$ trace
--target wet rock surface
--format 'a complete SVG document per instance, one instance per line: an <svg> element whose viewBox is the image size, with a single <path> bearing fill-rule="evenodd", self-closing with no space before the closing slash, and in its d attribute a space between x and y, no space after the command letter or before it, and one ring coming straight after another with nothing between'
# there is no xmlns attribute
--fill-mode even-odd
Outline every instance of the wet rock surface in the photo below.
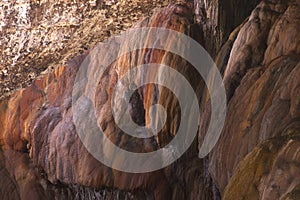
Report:
<svg viewBox="0 0 300 200"><path fill-rule="evenodd" d="M76 129L73 122L72 103L72 92L75 77L79 67L86 55L82 55L73 59L65 65L55 68L53 72L35 79L31 86L14 93L10 98L2 101L1 105L3 116L1 113L1 135L2 147L5 152L11 152L20 154L27 159L23 165L34 174L24 179L17 179L17 184L21 186L20 196L27 194L37 197L48 195L47 188L40 186L40 180L48 181L54 187L61 183L68 186L76 184L82 187L94 188L98 191L105 187L128 191L124 195L143 198L167 199L171 198L178 199L186 198L193 199L203 196L211 197L216 196L212 191L213 185L208 175L204 173L204 161L197 158L197 146L195 145L176 163L165 169L143 174L129 174L110 169L99 162L89 154L76 134ZM97 100L95 105L98 124L104 126L104 133L117 145L127 150L138 152L148 152L163 146L174 136L178 122L169 118L159 138L143 140L130 137L122 132L114 122L110 110L112 91L121 75L133 66L143 63L162 62L185 73L186 77L193 72L192 67L185 61L178 56L169 53L156 50L146 50L131 53L120 58L110 66L100 79L95 98ZM184 6L172 5L137 24L136 27L143 26L165 27L191 35L197 36L197 27L194 23L192 12L193 4L188 4ZM162 104L169 103L170 109L166 111L174 116L178 115L178 103L173 95L165 91L153 92L154 86L149 85L141 90L130 102L133 108L131 115L139 124L148 123L149 105L153 105L153 95ZM199 90L203 87L200 76L194 76L189 78ZM156 74L150 70L136 75L137 81L142 77L146 78ZM27 185L35 183L39 189L40 193L31 193ZM126 41L120 44L111 45L109 50L118 52L118 48L127 45ZM100 49L99 56L95 59L103 59L108 56L107 49ZM11 173L12 177L16 174L27 170L15 169ZM121 162L124 158L114 155L115 162ZM167 44L174 44L178 38L170 38ZM200 179L194 179L196 175L208 180L204 182ZM112 192L112 198L118 198L116 193ZM188 48L184 44L179 48ZM15 156L8 156L14 161ZM34 166L35 171L27 166ZM150 42L156 38L148 38ZM148 60L143 59L147 54ZM104 151L110 152L108 148ZM20 126L15 126L16 122Z"/></svg>
<svg viewBox="0 0 300 200"><path fill-rule="evenodd" d="M69 48L62 50L65 60L59 57L60 65L33 80L31 85L14 93L0 101L0 165L1 169L0 198L11 199L194 199L299 199L300 171L299 140L300 120L300 51L299 47L300 7L299 2L274 0L258 2L254 1L249 5L243 1L201 1L191 2L183 2L179 5L171 5L138 22L134 27L164 27L184 33L194 38L216 57L215 61L223 75L228 99L227 117L221 137L212 152L204 159L198 159L198 150L204 138L210 117L210 101L203 81L190 64L179 56L160 50L145 49L121 56L111 64L99 79L93 98L98 125L103 127L105 135L118 146L133 152L150 152L167 145L174 137L180 121L180 107L174 94L166 88L152 84L146 85L135 91L130 101L130 115L137 124L148 126L152 121L150 107L157 102L166 108L167 116L166 122L157 137L143 140L128 136L118 127L111 114L111 100L118 81L128 70L137 65L151 63L163 63L177 70L190 82L198 97L201 113L198 136L187 152L173 164L165 168L151 173L137 174L124 173L107 167L95 159L86 149L78 137L73 118L72 92L76 75L83 61L90 51L79 45L102 39L102 35L97 39L80 40L80 36L68 41ZM130 41L113 41L108 48L100 49L97 59L102 60L109 56L107 52L118 52ZM149 79L159 75L150 67L143 71L138 71L132 79L136 84L143 79ZM103 4L91 1L86 13L98 12ZM93 23L83 21L91 26L81 25L76 31L81 30L90 31L94 29ZM166 45L176 43L178 39L167 36ZM188 45L178 43L178 48L188 51ZM124 158L114 155L115 162L123 162ZM110 154L114 153L103 145L103 149ZM150 37L146 39L150 43L156 40ZM121 87L127 88L126 80ZM123 102L114 102L121 107ZM10 70L2 72L6 74L11 74Z"/></svg>

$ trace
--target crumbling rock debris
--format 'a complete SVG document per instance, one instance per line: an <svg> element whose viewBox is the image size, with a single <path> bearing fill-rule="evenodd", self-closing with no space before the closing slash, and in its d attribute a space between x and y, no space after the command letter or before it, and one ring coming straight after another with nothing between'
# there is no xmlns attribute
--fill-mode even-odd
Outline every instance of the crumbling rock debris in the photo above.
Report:
<svg viewBox="0 0 300 200"><path fill-rule="evenodd" d="M151 15L154 9L168 5L169 1L165 0L149 0L145 1L135 0L118 0L112 1L108 0L94 1L67 0L61 1L40 1L18 0L0 2L0 47L2 52L0 56L0 99L12 93L16 89L20 89L30 84L35 77L45 70L64 64L70 59L77 55L81 54L88 49L94 47L97 43L102 41L114 34L116 34L131 27L133 23L144 17ZM3 76L3 70L7 71Z"/></svg>

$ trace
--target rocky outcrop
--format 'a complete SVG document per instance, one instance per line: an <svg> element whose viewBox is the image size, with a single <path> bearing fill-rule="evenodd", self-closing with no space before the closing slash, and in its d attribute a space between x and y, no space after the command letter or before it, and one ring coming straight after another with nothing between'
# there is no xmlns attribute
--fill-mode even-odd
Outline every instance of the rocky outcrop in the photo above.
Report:
<svg viewBox="0 0 300 200"><path fill-rule="evenodd" d="M263 1L254 10L247 21L242 26L233 45L224 75L224 80L228 96L228 111L224 129L217 145L209 156L209 171L225 199L279 199L290 193L299 182L298 170L299 160L297 145L299 130L299 76L300 64L299 37L295 36L299 33L299 13L300 5L294 1ZM207 122L203 122L199 141L203 140L201 134ZM220 54L221 63L226 63ZM295 136L288 137L291 131ZM204 112L209 114L209 108ZM248 185L243 188L239 185Z"/></svg>
<svg viewBox="0 0 300 200"><path fill-rule="evenodd" d="M53 199L48 191L48 187L41 186L40 181L50 181L50 185L52 185L59 188L61 183L71 185L79 184L82 188L75 188L74 193L80 196L81 191L84 186L89 187L88 193L98 197L92 192L98 190L105 186L110 187L114 186L114 176L109 168L103 166L86 151L76 134L75 128L72 122L72 109L70 109L72 87L79 64L74 61L75 63L55 69L54 73L36 80L31 86L14 94L9 101L3 101L1 107L4 114L1 123L1 139L4 151L10 153L6 156L12 166L8 167L11 171L11 175L15 178L20 188L19 195L24 199L30 196L36 198L48 198ZM111 196L113 200L120 193L118 192ZM134 190L138 187L124 184L127 188L131 186ZM132 179L133 183L139 185L142 181L138 182ZM54 192L54 195L63 198L59 193ZM65 198L73 197L67 193ZM38 186L38 190L33 187L34 184ZM105 191L100 193L108 193L110 190ZM19 127L14 125L19 123ZM122 177L117 175L117 179ZM73 193L72 189L69 193Z"/></svg>
<svg viewBox="0 0 300 200"><path fill-rule="evenodd" d="M259 1L246 2L241 0L231 1L206 1L198 0L196 4L196 23L192 3L186 0L179 5L172 5L137 23L134 27L164 27L184 33L194 38L216 57L216 62L223 76L228 98L227 117L221 137L212 152L204 159L198 159L198 151L205 135L210 116L210 100L201 77L188 62L179 56L159 49L146 49L134 51L121 56L109 66L97 80L95 92L90 92L86 87L82 91L91 94L97 122L103 129L106 136L116 145L131 152L150 152L167 145L174 137L180 123L180 113L185 111L180 108L178 98L167 88L153 84L145 85L134 92L129 102L129 113L134 122L147 128L152 123L151 106L158 103L165 107L167 115L166 122L157 136L146 139L138 139L125 134L117 125L111 111L111 101L115 87L132 87L125 78L121 85L117 82L131 68L142 64L162 63L171 67L182 74L191 84L201 105L201 113L198 136L185 154L173 164L157 171L146 173L126 173L107 167L92 156L83 145L77 134L78 130L74 123L74 104L72 96L76 76L80 67L91 51L89 50L35 79L30 86L15 92L0 102L0 165L1 169L0 198L9 199L162 199L252 199L299 199L300 171L299 143L300 117L300 61L300 43L298 35L300 24L300 6L298 2L277 0L263 1L249 14ZM97 57L93 57L94 62L105 60L112 54L120 52L130 41L120 41L116 39L98 51ZM132 73L133 83L137 84L142 80L147 80L159 75L152 67ZM166 46L174 44L183 51L188 51L188 44L177 44L177 38L166 35ZM115 163L124 162L124 157L115 154L103 144L104 151L113 155ZM96 27L96 21L90 26L81 25L82 30L90 31ZM148 36L147 43L162 42ZM98 75L93 71L85 75L89 78ZM125 102L114 101L115 105L121 107ZM69 49L76 49L75 39ZM72 50L64 52L73 57ZM185 92L179 84L180 92ZM171 79L170 74L163 74ZM90 114L82 109L83 114ZM98 12L96 8L90 12Z"/></svg>
<svg viewBox="0 0 300 200"><path fill-rule="evenodd" d="M86 50L93 47L98 43L111 36L129 28L138 20L151 14L154 8L158 8L168 5L169 2L165 0L149 1L129 0L96 0L86 1L72 0L48 1L14 0L0 2L0 31L1 41L0 45L3 53L0 56L0 98L8 95L16 89L23 88L33 81L40 73L47 69L50 70L56 66L63 65L70 59L77 55L81 54Z"/></svg>
<svg viewBox="0 0 300 200"><path fill-rule="evenodd" d="M8 172L6 166L5 162L5 158L2 151L0 153L0 170L1 168L0 174L2 178L1 179L0 186L1 184L0 190L1 194L1 198L6 199L20 199L17 183L12 178L10 175L9 170Z"/></svg>
<svg viewBox="0 0 300 200"><path fill-rule="evenodd" d="M65 186L64 190L70 191L69 187L76 184L82 187L94 188L97 192L104 187L128 191L124 196L143 197L161 199L181 199L185 198L194 199L202 197L213 198L219 195L214 191L211 180L204 170L206 162L197 158L197 146L195 145L176 163L164 169L149 173L137 174L124 173L107 167L95 159L84 147L76 133L76 129L73 121L72 98L72 91L76 74L86 54L70 60L67 65L55 68L54 72L36 79L31 86L14 93L9 99L2 101L1 106L1 120L0 124L2 148L13 166L21 166L17 168L11 167L12 171L10 173L20 187L18 196L29 195L40 198L48 195L48 188L57 188L61 184ZM104 127L104 133L117 145L125 149L136 152L147 152L163 146L169 142L176 132L178 121L169 118L158 139L141 140L126 135L117 126L110 111L112 91L120 77L133 66L149 63L163 63L177 69L190 80L198 91L204 88L200 76L188 77L194 71L191 65L178 56L159 50L146 49L142 51L133 52L120 58L108 68L100 79L95 95L95 106L98 123ZM154 85L144 87L136 93L130 103L132 108L131 114L136 123L143 125L149 123L149 107L157 102L168 106L167 113L175 118L179 115L177 98L169 92ZM173 5L157 13L151 18L146 19L135 26L166 27L199 38L199 28L193 23L192 4L186 4L185 6ZM126 41L120 44L116 43L107 49L100 49L99 55L96 59L105 59L107 52L118 52L119 48L126 45ZM136 79L146 78L154 75L150 69L137 75ZM166 45L178 42L176 38L169 38ZM115 155L116 162L122 162L123 158ZM28 186L33 184L37 185L38 189ZM117 198L117 193L112 192L113 198ZM188 48L184 43L180 48ZM20 161L15 157L25 157ZM21 174L28 173L33 175L27 176ZM148 38L150 42L156 38ZM55 191L54 196L60 196ZM76 187L73 192L78 193ZM17 176L20 172L22 177ZM201 178L195 180L196 176ZM44 181L48 184L40 183Z"/></svg>
<svg viewBox="0 0 300 200"><path fill-rule="evenodd" d="M232 31L237 27L249 16L251 12L261 0L246 1L248 0L195 0L195 11L197 23L199 23L203 28L204 35L205 41L205 47L207 50L213 57L217 54Z"/></svg>
<svg viewBox="0 0 300 200"><path fill-rule="evenodd" d="M224 199L298 199L299 197L299 188L298 190L300 179L299 174L300 170L299 165L299 132L299 122L298 126L292 125L282 132L281 135L270 140L264 142L260 145L252 150L240 163L224 192ZM247 187L240 187L241 184Z"/></svg>

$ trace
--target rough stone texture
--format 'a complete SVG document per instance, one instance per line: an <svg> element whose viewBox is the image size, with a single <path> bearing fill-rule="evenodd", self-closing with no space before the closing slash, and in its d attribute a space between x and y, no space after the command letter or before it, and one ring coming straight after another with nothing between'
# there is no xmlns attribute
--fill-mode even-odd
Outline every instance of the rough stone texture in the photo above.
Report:
<svg viewBox="0 0 300 200"><path fill-rule="evenodd" d="M299 175L300 171L299 163L300 157L299 150L300 146L299 129L299 123L290 125L290 126L280 134L283 136L276 137L263 143L254 149L241 161L229 183L225 190L223 199L287 199L285 198L295 199L299 198L299 192L297 193L297 187L300 183L300 179ZM244 187L239 186L244 184Z"/></svg>
<svg viewBox="0 0 300 200"><path fill-rule="evenodd" d="M1 187L0 188L1 198L4 199L16 199L16 200L20 199L17 183L11 178L10 174L7 170L5 162L5 158L1 149L0 154L0 174L1 178L0 183Z"/></svg>
<svg viewBox="0 0 300 200"><path fill-rule="evenodd" d="M89 1L75 0L62 0L58 1L50 0L10 0L0 1L0 47L3 53L0 56L0 98L9 94L16 89L24 87L30 83L42 72L47 69L50 70L55 66L65 64L69 59L81 54L86 50L108 37L132 26L133 23L145 16L151 15L153 9L168 5L168 0L151 0L147 1L133 0L93 0Z"/></svg>
<svg viewBox="0 0 300 200"><path fill-rule="evenodd" d="M244 0L195 0L195 9L196 19L199 24L203 27L204 36L205 40L205 46L207 50L212 56L216 55L232 31L237 27L248 17L251 12L260 1L261 0L254 0L250 1Z"/></svg>
<svg viewBox="0 0 300 200"><path fill-rule="evenodd" d="M57 187L62 183L65 191L70 191L69 187L76 184L82 187L88 187L88 193L95 194L91 188L99 189L106 187L129 191L123 195L134 198L177 199L196 199L203 198L210 199L218 197L207 171L207 161L198 159L196 142L186 154L174 164L165 169L150 173L142 174L134 174L124 173L108 168L93 158L83 146L77 135L72 116L72 90L77 70L85 56L83 55L73 59L64 66L55 68L53 72L34 80L31 86L14 93L10 98L1 102L0 140L4 151L13 164L10 173L20 187L20 191L16 192L23 198L28 198L21 195L32 195L31 197L47 198L48 187ZM158 138L154 139L141 140L130 137L122 132L115 124L110 111L112 92L111 88L115 87L118 80L130 67L143 63L150 63L154 62L163 63L177 69L190 80L199 92L204 87L199 75L191 77L188 75L195 72L189 64L178 56L162 51L145 49L147 50L132 53L121 57L113 64L109 68L99 80L99 85L95 94L95 105L98 123L104 127L104 133L117 145L128 150L138 152L147 152L163 146L175 135L178 121L168 117L166 125ZM135 26L149 26L166 27L199 38L199 27L193 23L193 3L184 5L172 5L139 23ZM138 124L149 124L149 106L153 104L153 99L162 104L169 105L168 116L179 116L178 104L175 97L168 91L153 85L149 85L137 92L130 102L132 106L131 115ZM101 49L99 59L105 59L107 52L118 51L126 42L121 44L115 43L107 49ZM142 77L146 78L155 75L150 69L146 72L142 72L136 76L137 81ZM177 43L177 38L168 38L168 43ZM116 162L124 160L117 155L114 155ZM112 191L112 197L117 199L119 194ZM79 189L75 187L72 191L82 194ZM177 48L189 48L184 43ZM48 180L50 186L40 183ZM59 196L55 189L53 195ZM21 161L15 157L23 157ZM28 185L36 185L37 189ZM149 42L154 39L149 37Z"/></svg>
<svg viewBox="0 0 300 200"><path fill-rule="evenodd" d="M288 17L289 17L292 7L292 6L286 11L288 6L288 2L281 3L263 2L252 12L247 23L243 27L240 32L232 49L231 54L231 58L228 63L228 67L227 68L224 76L224 80L226 85L229 97L230 98L235 89L240 83L241 80L249 68L258 66L264 64L263 62L264 58L270 61L278 57L279 55L271 57L273 55L264 55L266 51L278 52L278 49L274 50L273 44L268 44L268 38L278 38L278 36L276 35L273 36L274 29L280 26L280 22L275 23L279 17L281 21ZM298 24L297 15L293 18L293 22L289 25L293 31L297 31L297 28L292 28L294 27L293 23ZM286 14L283 18L279 16L284 13ZM283 51L280 55L287 55ZM296 41L287 41L291 44ZM291 45L291 51L293 48ZM294 38L293 36L290 38ZM272 41L273 43L276 41Z"/></svg>
<svg viewBox="0 0 300 200"><path fill-rule="evenodd" d="M224 194L225 187L229 183L225 193L226 199L243 199L242 193L245 199L278 199L292 191L293 187L300 183L297 174L298 167L294 168L289 163L299 164L299 158L297 154L296 143L283 141L273 148L281 149L281 144L283 153L274 155L274 160L269 157L262 157L256 154L257 150L252 150L258 145L271 138L277 138L280 143L280 138L290 126L299 130L300 99L299 98L300 72L299 39L300 23L299 19L300 5L294 1L263 1L254 10L249 18L241 28L232 48L224 76L224 80L228 96L228 111L224 129L217 145L209 156L209 170L221 193ZM259 171L263 162L274 162L286 156L284 167L279 173L280 166L272 166L263 170L263 178ZM206 106L198 140L202 142L203 133L206 128L209 117L210 108ZM220 63L226 63L226 57L220 55ZM292 149L296 154L289 154L285 149ZM251 164L253 168L246 169ZM246 189L242 185L249 185ZM241 167L236 167L242 162ZM294 134L299 134L298 130ZM252 156L248 155L251 151Z"/></svg>
<svg viewBox="0 0 300 200"><path fill-rule="evenodd" d="M76 134L74 126L72 122L72 111L70 107L71 94L73 83L79 63L71 63L65 67L56 68L53 74L39 78L29 87L13 94L10 100L1 102L1 109L3 113L0 125L1 129L1 143L7 158L11 164L7 169L11 169L11 174L16 180L20 189L19 194L22 199L35 198L48 198L53 199L54 195L60 198L72 198L73 194L80 198L91 197L114 199L123 192L117 191L108 192L110 190L98 191L105 186L109 187L113 186L113 177L110 170L102 165L89 154L82 145ZM62 190L62 196L59 190L49 193L52 185L59 189L61 183L68 184L67 188ZM123 196L134 198L137 194L124 193ZM50 186L46 185L40 186L42 181L50 182ZM77 183L80 187L68 188ZM84 186L91 188L84 190Z"/></svg>
<svg viewBox="0 0 300 200"><path fill-rule="evenodd" d="M218 144L206 159L198 159L197 154L210 118L209 95L205 93L205 87L201 79L187 62L177 56L163 51L146 49L130 53L121 57L107 69L99 81L95 95L95 105L98 124L104 127L105 134L117 145L130 151L139 152L148 152L164 146L174 137L179 122L180 108L174 95L168 89L154 85L147 85L136 91L130 101L130 114L136 123L147 126L151 122L149 107L158 102L166 107L168 116L166 123L158 137L147 139L142 141L124 134L116 125L110 111L110 101L112 97L112 90L121 76L131 67L152 62L163 63L176 69L188 79L197 93L201 106L202 113L199 126L199 138L179 160L162 170L145 174L129 174L110 169L93 158L84 148L77 135L73 120L71 93L77 71L88 51L70 60L64 65L57 67L51 72L35 79L31 86L15 92L9 97L0 102L0 165L1 169L0 198L11 199L151 199L219 199L220 195L225 199L299 199L300 192L300 159L299 155L300 137L300 78L299 19L300 7L299 2L279 0L262 1L245 21L247 14L258 1L250 5L238 1L197 1L204 14L197 14L198 26L194 23L192 3L184 3L180 6L171 5L167 8L139 22L136 26L160 26L183 32L195 38L213 54L220 48L215 60L223 74L228 96L228 112L224 129ZM116 41L109 48L101 49L99 59L104 59L108 52L118 52L127 42L121 44ZM157 75L149 69L134 75L134 83ZM176 43L177 39L168 37L167 43ZM114 155L116 162L124 160L119 155ZM183 44L177 44L184 51L187 47ZM115 102L121 107L123 102ZM147 38L150 43L154 38ZM235 22L228 22L233 18Z"/></svg>
<svg viewBox="0 0 300 200"><path fill-rule="evenodd" d="M135 193L125 192L108 188L99 190L82 186L75 185L73 184L67 185L60 183L52 184L47 179L44 172L38 170L32 163L28 155L24 153L11 150L7 150L4 152L5 156L1 151L1 184L0 188L1 192L1 199L15 200L18 199L74 199L116 199L116 197L123 199L145 199L148 193L137 191Z"/></svg>

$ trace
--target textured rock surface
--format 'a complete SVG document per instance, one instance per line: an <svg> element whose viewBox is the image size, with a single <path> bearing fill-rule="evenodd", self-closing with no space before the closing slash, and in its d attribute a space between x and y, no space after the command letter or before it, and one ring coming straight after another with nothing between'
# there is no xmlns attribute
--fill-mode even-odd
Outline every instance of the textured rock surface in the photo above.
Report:
<svg viewBox="0 0 300 200"><path fill-rule="evenodd" d="M114 199L118 198L123 199L145 199L148 194L144 192L136 191L134 194L129 192L123 192L119 190L109 189L101 189L99 190L73 184L66 185L61 183L51 184L44 175L46 174L35 167L27 154L13 150L5 150L4 155L1 151L1 184L0 188L1 192L1 198L10 200L21 199L91 199Z"/></svg>
<svg viewBox="0 0 300 200"><path fill-rule="evenodd" d="M105 186L112 187L114 178L111 171L102 165L89 154L82 145L76 134L74 126L72 122L72 111L70 108L70 101L74 78L79 62L65 67L57 68L54 73L36 80L31 86L14 94L9 101L2 102L1 107L5 113L1 121L1 135L2 147L12 165L8 168L12 170L11 173L20 187L20 196L25 199L30 195L36 198L41 198L49 195L48 188L41 187L40 181L49 181L59 188L60 183L71 185L77 184L82 186L73 190L63 190L63 196L55 191L54 195L60 198L72 198L72 193L83 198L85 195L83 186L99 189ZM109 190L99 191L100 195L97 195L97 190L88 189L86 194L93 196L103 197L100 193L109 194ZM116 193L112 192L111 199L116 198L121 193L117 191ZM32 185L36 185L40 189L36 189ZM130 193L124 195L130 197ZM14 126L18 124L21 126ZM35 193L36 190L40 192ZM109 198L109 196L103 196Z"/></svg>
<svg viewBox="0 0 300 200"><path fill-rule="evenodd" d="M2 151L0 153L0 171L1 179L0 183L1 187L0 186L1 198L4 199L20 199L17 183L11 178L10 174L7 170L5 160L5 158Z"/></svg>
<svg viewBox="0 0 300 200"><path fill-rule="evenodd" d="M296 1L284 1L278 0L262 1L252 12L249 18L245 19L259 1L252 1L250 5L241 0L231 1L195 1L197 25L193 13L193 3L185 3L181 6L172 5L135 25L137 27L144 26L165 27L185 33L193 37L207 48L213 55L217 53L216 62L224 76L224 80L228 96L228 112L224 129L218 144L207 158L201 160L197 156L210 116L209 98L204 95L205 87L201 79L189 64L178 56L163 51L146 49L122 56L108 68L100 79L94 97L98 124L104 127L105 134L116 144L125 149L136 152L148 152L164 146L173 138L179 123L180 108L174 95L168 89L155 85L146 85L135 92L130 102L130 115L136 123L147 126L151 121L149 107L157 102L166 107L168 116L166 123L158 137L142 140L127 136L117 127L110 111L112 91L120 77L131 67L148 63L163 63L176 69L190 81L200 100L202 113L199 126L199 138L183 156L173 164L159 171L143 174L122 173L104 166L90 155L79 140L73 121L72 92L75 77L79 67L88 52L74 58L34 80L31 86L15 92L10 97L0 101L0 141L1 145L0 158L0 198L7 199L166 199L219 199L220 195L225 199L299 199L300 192L300 158L299 154L300 116L300 40L298 36L300 31L300 4ZM61 54L72 57L86 48L81 48L85 41L90 45L93 37L88 40L76 40L68 40L70 48ZM118 52L128 41L121 44L117 41L107 49L101 49L99 59L105 59L107 52ZM78 30L76 38L80 38L80 30L89 32L93 29L97 32L97 26L93 23L87 22L79 28L71 26L67 31ZM134 78L135 83L156 75L150 68L145 71L139 71ZM97 1L95 9L90 1L86 13L100 13ZM177 39L168 37L167 44L177 43ZM124 158L114 155L116 162L122 162ZM184 52L187 47L183 44L177 44ZM155 38L148 38L149 43ZM123 102L116 102L120 107ZM52 56L46 52L44 56Z"/></svg>
<svg viewBox="0 0 300 200"><path fill-rule="evenodd" d="M297 186L299 185L300 179L299 175L300 171L299 162L300 158L299 151L300 146L299 129L299 122L297 127L294 123L281 133L282 136L276 137L263 143L257 147L250 153L246 156L244 160L240 162L224 193L224 199L299 199L299 188L297 194ZM247 187L240 187L241 184Z"/></svg>
<svg viewBox="0 0 300 200"><path fill-rule="evenodd" d="M25 194L41 197L47 192L47 185L40 186L42 180L47 180L54 188L61 183L68 186L76 184L86 187L100 189L104 187L116 188L122 190L133 191L132 198L153 197L157 199L181 199L185 198L192 199L197 199L202 196L210 199L218 196L213 190L212 182L205 171L206 162L197 158L197 146L193 145L190 151L178 161L166 169L146 174L131 174L118 172L103 165L92 157L83 146L77 135L72 116L71 99L72 90L76 73L85 55L72 60L65 66L58 67L51 73L35 80L31 86L13 94L8 100L2 101L1 106L1 143L5 153L21 155L25 159L19 164L12 164L25 167L12 170L11 174L14 178L18 173L30 171L33 175L22 178L16 178L17 183L22 186L18 194L21 196ZM95 99L102 99L96 102L96 112L99 124L105 127L104 131L111 140L121 147L131 151L141 152L150 151L163 146L174 136L178 121L170 119L157 140L139 140L125 135L116 125L110 112L110 101L112 94L111 88L114 88L119 77L131 67L143 63L150 63L154 62L163 63L177 69L190 79L199 90L204 87L199 76L189 77L188 75L194 72L189 64L176 55L156 50L145 50L122 57L115 62L107 71L100 80ZM185 6L171 6L159 12L152 17L141 22L136 26L150 26L165 27L198 37L198 31L197 26L193 24L192 3ZM154 95L158 102L164 105L169 104L168 114L176 117L179 113L176 98L167 91L152 91L158 87L149 85L143 88L130 103L137 110L132 110L132 116L139 124L148 123L149 106L153 104ZM119 43L109 49L101 49L100 56L96 59L102 59L108 56L107 52L118 51ZM137 79L154 75L149 68L149 71L136 75ZM39 193L31 193L28 185L33 183L37 185ZM172 44L178 40L170 37L168 43ZM15 163L15 156L8 155L10 159ZM124 159L115 155L116 162ZM117 198L116 194L112 193L113 198ZM188 48L184 44L180 48ZM124 194L130 197L130 192ZM149 37L149 42L154 39ZM196 176L201 178L195 180ZM79 191L75 188L75 193ZM31 164L36 170L32 169Z"/></svg>
<svg viewBox="0 0 300 200"><path fill-rule="evenodd" d="M244 0L195 0L195 9L196 19L199 24L203 27L204 36L205 40L205 46L208 52L213 56L218 52L232 31L238 26L249 16L251 12L260 1L261 0L254 0L250 1Z"/></svg>
<svg viewBox="0 0 300 200"><path fill-rule="evenodd" d="M232 48L224 76L224 80L227 90L229 100L227 117L221 138L209 157L209 169L222 194L229 181L225 196L229 199L243 199L238 195L245 194L245 199L278 199L292 191L293 187L300 183L298 177L293 170L300 170L289 163L293 162L297 166L300 160L297 154L296 143L287 141L280 138L289 127L299 130L299 92L300 78L299 70L300 65L299 48L300 42L298 37L300 24L299 17L300 5L293 1L264 1L258 5L249 18L241 28ZM278 154L270 152L274 159L265 155L257 155L260 150L253 150L256 146L271 138L277 138L278 142L273 145L283 152ZM265 168L262 172L258 172L263 162L274 162L275 164ZM284 157L287 157L282 163L286 168L279 172L280 164L276 161ZM201 130L205 129L207 117L203 118ZM244 190L236 184L249 185ZM285 149L292 149L293 155L288 153ZM220 63L224 63L224 57L220 56ZM209 108L204 112L209 114ZM247 165L254 166L248 169ZM295 131L296 136L300 131ZM272 150L261 150L267 152ZM240 167L236 169L241 161ZM202 137L200 133L200 142ZM252 153L246 157L251 151Z"/></svg>
<svg viewBox="0 0 300 200"><path fill-rule="evenodd" d="M14 0L0 2L0 31L1 41L0 46L3 52L0 56L0 78L1 76L0 98L5 94L11 93L14 89L24 87L33 80L43 71L49 67L49 70L58 65L61 65L74 56L82 54L84 51L113 34L115 34L132 26L132 24L143 17L151 14L154 8L157 8L168 5L168 1L164 0L150 1L130 0L102 0L82 1L78 0L44 1Z"/></svg>

